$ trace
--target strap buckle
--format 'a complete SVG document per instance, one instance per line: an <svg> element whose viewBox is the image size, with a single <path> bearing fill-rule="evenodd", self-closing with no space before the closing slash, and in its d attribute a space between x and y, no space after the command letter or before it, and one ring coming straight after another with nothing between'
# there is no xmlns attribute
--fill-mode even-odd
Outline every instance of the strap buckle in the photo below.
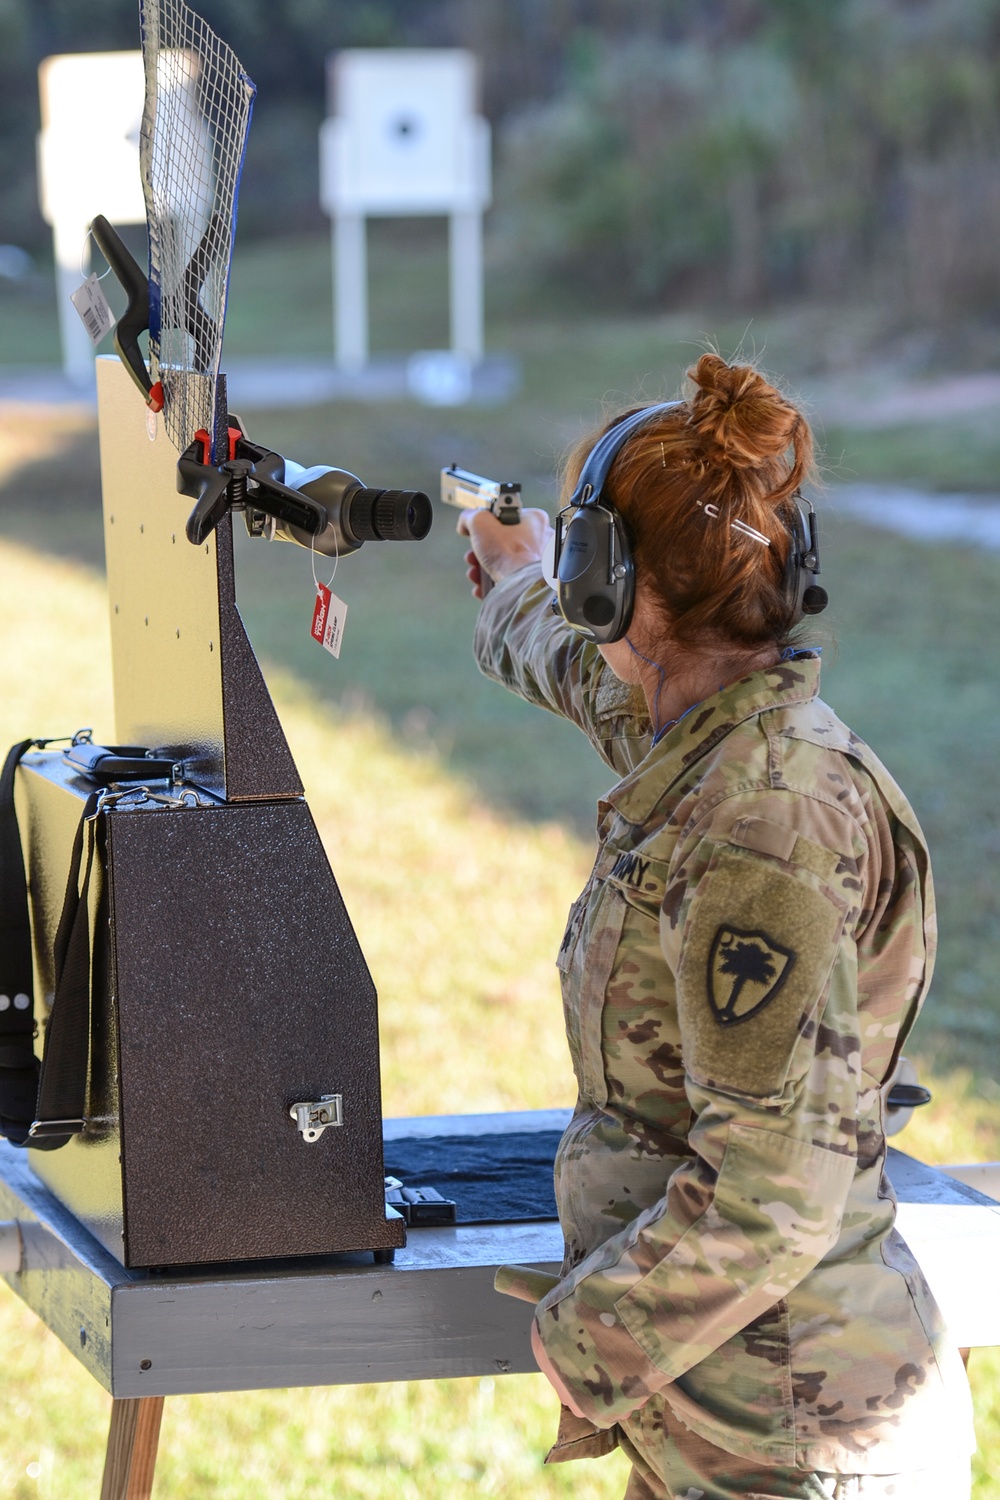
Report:
<svg viewBox="0 0 1000 1500"><path fill-rule="evenodd" d="M57 1135L82 1133L86 1129L87 1121L84 1117L58 1120L34 1120L28 1132L29 1139L40 1138Z"/></svg>

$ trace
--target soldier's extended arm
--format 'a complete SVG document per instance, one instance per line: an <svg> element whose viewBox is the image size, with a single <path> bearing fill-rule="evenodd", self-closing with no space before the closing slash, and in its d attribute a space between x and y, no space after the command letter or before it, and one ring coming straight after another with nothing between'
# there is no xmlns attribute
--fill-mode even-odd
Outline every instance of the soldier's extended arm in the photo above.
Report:
<svg viewBox="0 0 1000 1500"><path fill-rule="evenodd" d="M649 749L651 730L642 691L617 681L595 646L587 642L551 611L552 592L542 577L540 567L526 567L497 586L484 603L477 621L474 648L479 670L523 698L576 723L605 761L621 775L631 770Z"/></svg>

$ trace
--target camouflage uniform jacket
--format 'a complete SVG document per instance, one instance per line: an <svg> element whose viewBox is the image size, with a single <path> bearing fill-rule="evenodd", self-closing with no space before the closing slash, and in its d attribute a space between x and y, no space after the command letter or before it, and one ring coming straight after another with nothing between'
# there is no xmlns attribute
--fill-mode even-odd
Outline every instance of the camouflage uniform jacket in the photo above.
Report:
<svg viewBox="0 0 1000 1500"><path fill-rule="evenodd" d="M818 699L819 657L808 652L719 690L653 744L645 700L614 678L597 651L553 616L537 569L524 569L495 589L481 609L475 649L481 670L525 698L574 720L621 779L599 804L597 858L584 891L572 908L558 960L579 1099L556 1160L556 1190L567 1247L562 1280L535 1310L543 1345L588 1421L567 1415L553 1459L609 1450L617 1423L651 1400L716 1446L760 1463L848 1474L891 1473L934 1465L944 1452L973 1448L967 1383L926 1284L895 1223L882 1120L886 1083L924 996L932 964L936 928L928 856L915 815L875 755Z"/></svg>

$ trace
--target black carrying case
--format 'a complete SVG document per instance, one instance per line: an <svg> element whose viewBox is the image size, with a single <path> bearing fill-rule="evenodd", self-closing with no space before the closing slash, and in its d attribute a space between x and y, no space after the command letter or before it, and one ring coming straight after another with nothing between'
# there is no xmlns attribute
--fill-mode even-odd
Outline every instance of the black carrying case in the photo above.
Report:
<svg viewBox="0 0 1000 1500"><path fill-rule="evenodd" d="M20 887L19 918L0 929L1 992L33 996L37 974L38 1006L0 1009L0 1083L0 1114L7 1139L30 1148L36 1172L126 1266L182 1265L368 1250L385 1259L406 1239L402 1220L384 1207L376 993L308 808L300 799L236 804L166 782L101 789L69 753L33 750L25 741L8 755L0 791L0 879L5 897ZM304 1135L295 1105L334 1098L341 1123ZM96 771L128 761L157 764L131 747L92 747ZM14 779L19 783L27 880L14 813Z"/></svg>

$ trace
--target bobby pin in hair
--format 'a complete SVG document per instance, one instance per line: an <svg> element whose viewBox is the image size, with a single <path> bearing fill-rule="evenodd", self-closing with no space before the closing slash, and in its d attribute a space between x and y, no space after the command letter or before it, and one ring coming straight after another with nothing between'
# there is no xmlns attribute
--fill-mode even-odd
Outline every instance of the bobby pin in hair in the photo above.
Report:
<svg viewBox="0 0 1000 1500"><path fill-rule="evenodd" d="M730 523L731 528L739 531L764 545L770 546L771 542L768 537L748 524L738 519L733 519ZM713 503L704 504L700 501L696 501L697 505L704 510L705 514L713 519L719 518L719 508Z"/></svg>

